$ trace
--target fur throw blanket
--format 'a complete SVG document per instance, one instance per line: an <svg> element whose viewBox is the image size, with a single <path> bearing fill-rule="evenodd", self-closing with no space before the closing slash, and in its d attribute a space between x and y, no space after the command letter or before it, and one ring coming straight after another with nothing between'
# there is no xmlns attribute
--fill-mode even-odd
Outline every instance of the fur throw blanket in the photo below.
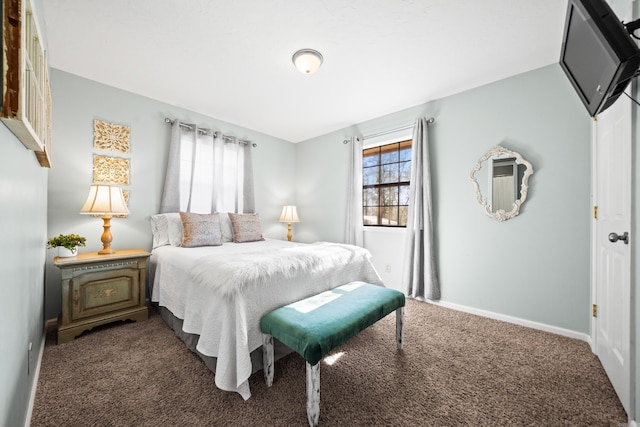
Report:
<svg viewBox="0 0 640 427"><path fill-rule="evenodd" d="M192 278L201 286L213 289L227 297L241 293L252 287L258 286L274 280L291 278L299 274L312 275L316 272L330 269L370 259L371 255L369 251L361 247L343 244L320 242L312 244L297 246L266 252L254 252L237 254L209 255L202 257L195 261L191 274Z"/></svg>

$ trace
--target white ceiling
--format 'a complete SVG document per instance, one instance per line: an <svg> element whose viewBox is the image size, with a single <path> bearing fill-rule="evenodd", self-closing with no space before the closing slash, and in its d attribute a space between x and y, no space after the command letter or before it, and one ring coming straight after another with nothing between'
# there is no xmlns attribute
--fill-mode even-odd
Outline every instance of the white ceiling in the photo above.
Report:
<svg viewBox="0 0 640 427"><path fill-rule="evenodd" d="M557 62L559 57L567 0L168 0L45 0L43 4L51 67L213 117L289 141L298 142L393 112ZM325 58L319 72L304 76L296 70L291 61L292 54L300 48L317 49Z"/></svg>

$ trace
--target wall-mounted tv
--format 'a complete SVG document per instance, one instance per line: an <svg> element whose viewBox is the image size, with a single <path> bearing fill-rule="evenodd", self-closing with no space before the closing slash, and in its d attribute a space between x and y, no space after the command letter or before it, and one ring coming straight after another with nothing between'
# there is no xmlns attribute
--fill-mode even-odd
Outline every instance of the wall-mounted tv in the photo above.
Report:
<svg viewBox="0 0 640 427"><path fill-rule="evenodd" d="M623 92L634 76L640 65L640 50L632 39L629 32L616 16L605 0L568 0L568 5L560 60L560 64L591 116L595 116L612 105Z"/></svg>

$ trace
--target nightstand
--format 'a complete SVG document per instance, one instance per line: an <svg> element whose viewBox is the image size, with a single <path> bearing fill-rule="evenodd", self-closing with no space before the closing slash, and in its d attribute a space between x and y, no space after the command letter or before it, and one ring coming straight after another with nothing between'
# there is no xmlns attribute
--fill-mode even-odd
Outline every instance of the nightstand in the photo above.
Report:
<svg viewBox="0 0 640 427"><path fill-rule="evenodd" d="M109 255L100 255L96 252L82 253L74 257L54 257L53 264L61 269L62 281L62 311L58 323L58 344L72 340L83 332L97 326L119 320L145 321L148 316L148 310L145 304L146 268L150 253L140 249L119 250Z"/></svg>

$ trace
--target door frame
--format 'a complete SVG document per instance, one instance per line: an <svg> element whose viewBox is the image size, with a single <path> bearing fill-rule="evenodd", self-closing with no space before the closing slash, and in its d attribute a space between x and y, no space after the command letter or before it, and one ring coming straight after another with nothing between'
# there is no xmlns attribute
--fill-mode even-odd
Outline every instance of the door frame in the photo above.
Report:
<svg viewBox="0 0 640 427"><path fill-rule="evenodd" d="M591 203L590 222L591 244L590 256L591 300L591 307L597 303L597 242L596 209L598 197L597 192L597 173L596 164L597 138L596 119L592 119L591 124L591 136L590 140L591 156L591 192L590 199ZM590 312L590 344L592 353L596 354L597 344L597 318Z"/></svg>

